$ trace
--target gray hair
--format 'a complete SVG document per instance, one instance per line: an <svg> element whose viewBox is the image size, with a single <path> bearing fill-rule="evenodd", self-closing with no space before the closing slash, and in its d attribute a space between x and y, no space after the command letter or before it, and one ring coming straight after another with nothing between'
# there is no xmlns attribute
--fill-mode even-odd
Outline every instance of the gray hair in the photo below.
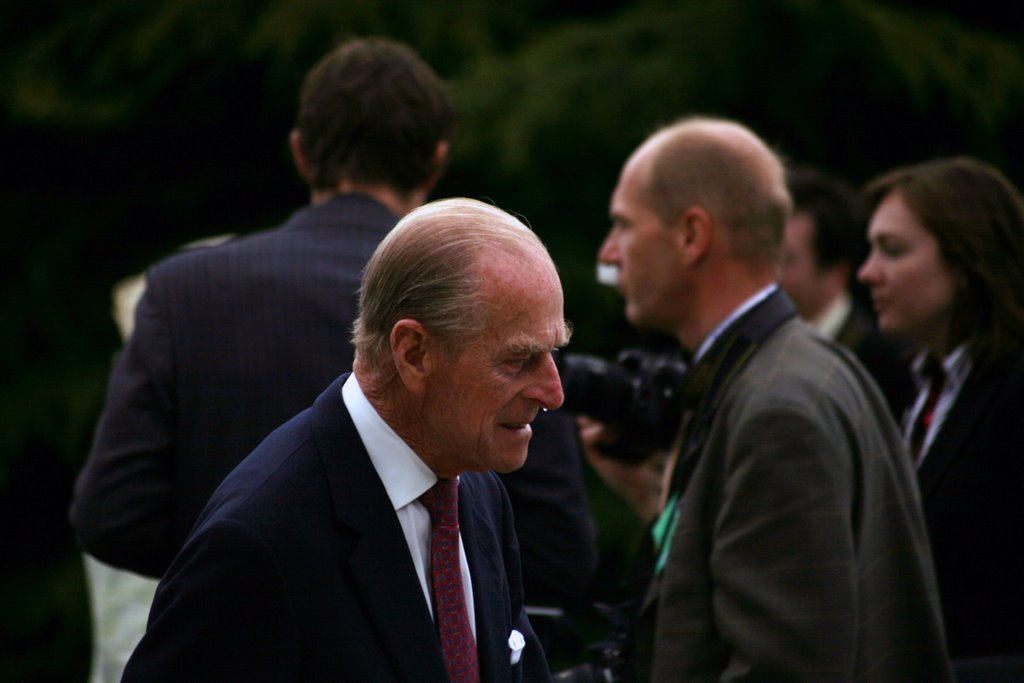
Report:
<svg viewBox="0 0 1024 683"><path fill-rule="evenodd" d="M395 324L402 319L416 319L440 340L447 353L454 353L458 346L474 341L486 328L488 320L482 289L481 261L486 255L543 256L549 260L545 247L532 230L510 214L492 205L466 198L435 200L407 214L378 246L365 269L359 294L359 314L354 324L352 338L358 359L371 370L380 371L386 369L385 359L390 357L390 334Z"/></svg>

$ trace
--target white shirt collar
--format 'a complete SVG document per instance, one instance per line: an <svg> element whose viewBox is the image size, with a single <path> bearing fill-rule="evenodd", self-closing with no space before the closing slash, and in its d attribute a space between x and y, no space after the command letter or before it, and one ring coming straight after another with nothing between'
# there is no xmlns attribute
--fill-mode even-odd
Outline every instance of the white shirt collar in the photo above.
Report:
<svg viewBox="0 0 1024 683"><path fill-rule="evenodd" d="M960 388L966 380L971 368L972 362L966 344L961 344L942 359L942 364L945 375L945 385L948 391L958 393ZM925 350L917 354L912 362L911 367L915 381L919 390L923 390L927 388L928 379L924 376L923 369L929 352Z"/></svg>
<svg viewBox="0 0 1024 683"><path fill-rule="evenodd" d="M342 386L342 397L373 465L385 488L392 505L396 511L415 501L439 479L433 472L379 415L365 396L353 372Z"/></svg>
<svg viewBox="0 0 1024 683"><path fill-rule="evenodd" d="M699 346L693 358L693 363L697 362L710 348L721 334L736 320L746 312L764 300L778 289L778 284L772 283L749 298L729 314L723 321L718 324Z"/></svg>
<svg viewBox="0 0 1024 683"><path fill-rule="evenodd" d="M829 339L835 339L849 316L852 309L852 298L848 292L844 291L818 316L809 322L825 337Z"/></svg>

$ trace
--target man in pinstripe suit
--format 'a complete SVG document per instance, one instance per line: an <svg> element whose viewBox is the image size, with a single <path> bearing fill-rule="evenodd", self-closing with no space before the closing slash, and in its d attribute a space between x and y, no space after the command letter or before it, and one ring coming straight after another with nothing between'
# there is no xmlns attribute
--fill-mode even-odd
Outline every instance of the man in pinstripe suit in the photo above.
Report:
<svg viewBox="0 0 1024 683"><path fill-rule="evenodd" d="M843 681L949 681L950 675L927 539L912 469L881 394L855 358L796 319L794 306L775 283L783 226L791 205L781 165L769 148L746 127L720 119L690 118L655 133L627 161L610 203L612 226L598 259L619 269L618 287L626 299L626 315L635 326L672 333L694 358L682 390L686 400L683 427L665 461L662 481L633 502L654 516L646 591L638 612L635 659L638 681L776 680ZM601 470L607 462L591 449L587 456ZM593 424L583 434L589 442L601 434Z"/></svg>
<svg viewBox="0 0 1024 683"><path fill-rule="evenodd" d="M226 474L274 428L304 408L339 374L351 368L353 352L347 334L355 315L360 271L377 245L400 217L422 203L443 169L454 115L438 76L407 47L386 40L357 40L344 44L324 57L306 76L290 144L297 169L311 189L311 201L282 226L212 247L184 250L152 267L146 274L146 289L137 307L135 327L114 368L88 462L79 477L70 516L84 550L106 563L152 577L162 576L210 495Z"/></svg>

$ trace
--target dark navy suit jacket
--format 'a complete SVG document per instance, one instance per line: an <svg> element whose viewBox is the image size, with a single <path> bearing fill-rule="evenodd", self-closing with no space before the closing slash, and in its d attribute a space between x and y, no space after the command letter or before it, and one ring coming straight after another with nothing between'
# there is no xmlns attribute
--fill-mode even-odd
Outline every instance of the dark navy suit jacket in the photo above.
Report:
<svg viewBox="0 0 1024 683"><path fill-rule="evenodd" d="M344 375L331 385L311 407L275 431L218 488L190 537L158 588L147 633L126 668L124 680L408 681L418 683L447 680L438 638L397 517L340 396ZM472 576L481 681L544 681L550 678L543 653L524 611L516 537L509 503L499 479L493 474L464 473L460 478L459 524ZM528 639L520 662L513 667L508 640L514 628Z"/></svg>

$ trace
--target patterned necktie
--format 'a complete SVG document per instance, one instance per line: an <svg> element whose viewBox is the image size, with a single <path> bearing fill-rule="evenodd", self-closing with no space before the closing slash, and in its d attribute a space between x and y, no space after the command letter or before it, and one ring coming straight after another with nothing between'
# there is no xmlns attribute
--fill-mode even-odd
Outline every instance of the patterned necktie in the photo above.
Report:
<svg viewBox="0 0 1024 683"><path fill-rule="evenodd" d="M476 646L470 625L463 586L459 557L458 496L457 480L439 479L435 485L420 497L420 501L427 507L432 521L431 540L431 575L437 626L446 667L452 683L479 683L479 668Z"/></svg>

